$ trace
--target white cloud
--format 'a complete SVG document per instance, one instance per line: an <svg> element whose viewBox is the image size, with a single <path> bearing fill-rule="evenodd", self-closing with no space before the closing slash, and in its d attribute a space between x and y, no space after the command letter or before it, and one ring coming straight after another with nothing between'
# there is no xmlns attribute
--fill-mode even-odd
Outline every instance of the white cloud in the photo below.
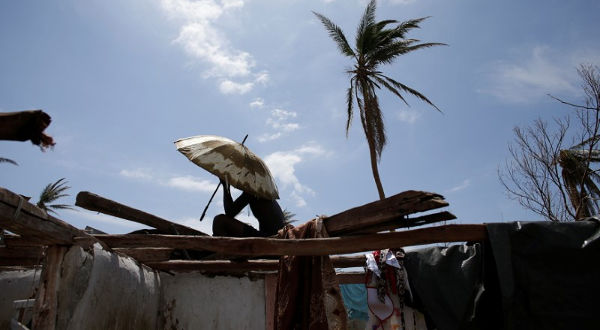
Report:
<svg viewBox="0 0 600 330"><path fill-rule="evenodd" d="M490 86L482 91L491 94L504 101L515 103L525 103L535 101L549 93L554 94L565 92L572 92L576 90L576 67L578 63L573 63L573 55L558 54L551 51L548 47L536 46L524 57L513 62L501 61L494 64L490 71Z"/></svg>
<svg viewBox="0 0 600 330"><path fill-rule="evenodd" d="M209 180L200 179L195 177L189 176L185 176L181 177L175 177L171 178L167 181L167 185L171 187L177 188L188 191L195 191L211 193L217 188L217 184Z"/></svg>
<svg viewBox="0 0 600 330"><path fill-rule="evenodd" d="M120 175L128 178L137 179L145 181L149 181L153 180L153 176L150 170L146 169L138 168L139 169L128 170L124 169L119 172Z"/></svg>
<svg viewBox="0 0 600 330"><path fill-rule="evenodd" d="M311 188L301 183L295 173L296 166L305 160L306 157L322 155L326 153L324 149L319 145L315 143L311 143L289 151L281 151L275 152L265 157L265 161L275 179L280 183L283 189L291 189L290 195L298 207L302 207L306 205L304 196L308 195L313 196L315 193Z"/></svg>
<svg viewBox="0 0 600 330"><path fill-rule="evenodd" d="M447 192L455 192L463 190L468 187L469 187L471 183L470 179L465 179L462 183L449 189Z"/></svg>
<svg viewBox="0 0 600 330"><path fill-rule="evenodd" d="M279 132L276 133L272 134L264 134L258 137L258 141L262 143L270 141L277 139L283 135Z"/></svg>
<svg viewBox="0 0 600 330"><path fill-rule="evenodd" d="M259 73L257 73L255 79L255 83L259 83L264 85L270 80L268 72L264 71L263 71Z"/></svg>
<svg viewBox="0 0 600 330"><path fill-rule="evenodd" d="M253 87L253 83L242 83L244 84L234 82L230 80L225 80L221 82L219 86L219 90L224 94L244 94L250 91Z"/></svg>
<svg viewBox="0 0 600 330"><path fill-rule="evenodd" d="M182 18L189 21L198 21L213 20L219 18L223 12L223 8L214 1L210 0L191 1L183 0L162 0L161 3L163 9L173 18Z"/></svg>
<svg viewBox="0 0 600 330"><path fill-rule="evenodd" d="M415 123L418 118L420 118L421 114L421 113L414 110L402 110L398 112L397 113L397 117L400 121L405 122L411 124Z"/></svg>
<svg viewBox="0 0 600 330"><path fill-rule="evenodd" d="M211 68L206 74L207 77L227 77L246 76L251 72L250 70L254 63L249 53L236 50L228 47L227 39L207 22L201 22L199 23L190 23L182 27L175 43L181 44L188 55L205 61L211 64Z"/></svg>
<svg viewBox="0 0 600 330"><path fill-rule="evenodd" d="M292 111L288 111L281 109L275 109L271 111L271 113L272 117L279 121L286 120L291 118L295 118L297 117L297 113Z"/></svg>
<svg viewBox="0 0 600 330"><path fill-rule="evenodd" d="M225 94L245 94L253 88L256 83L265 84L268 80L269 76L266 71L255 73L251 70L256 65L250 53L234 48L224 33L217 28L214 23L221 18L223 14L232 10L243 7L245 1L239 0L223 0L219 2L212 0L200 0L196 1L184 0L161 0L161 6L170 18L181 20L182 24L178 36L173 42L179 44L190 57L204 62L210 66L204 74L205 78L224 78L219 84L219 90ZM242 83L232 81L231 78L238 77L254 76L254 81Z"/></svg>
<svg viewBox="0 0 600 330"><path fill-rule="evenodd" d="M124 169L119 172L120 176L141 181L159 186L164 186L178 189L186 191L194 191L198 192L211 193L216 189L217 183L213 181L191 176L174 176L157 174L148 169L140 169L128 170Z"/></svg>
<svg viewBox="0 0 600 330"><path fill-rule="evenodd" d="M270 117L265 121L266 125L276 132L274 133L266 133L259 137L259 142L265 142L269 141L274 140L280 137L285 133L289 133L299 129L300 125L295 122L291 122L291 120L297 117L297 112L291 111L277 108L270 111Z"/></svg>
<svg viewBox="0 0 600 330"><path fill-rule="evenodd" d="M256 98L249 104L251 108L263 108L264 104L264 100L261 98Z"/></svg>

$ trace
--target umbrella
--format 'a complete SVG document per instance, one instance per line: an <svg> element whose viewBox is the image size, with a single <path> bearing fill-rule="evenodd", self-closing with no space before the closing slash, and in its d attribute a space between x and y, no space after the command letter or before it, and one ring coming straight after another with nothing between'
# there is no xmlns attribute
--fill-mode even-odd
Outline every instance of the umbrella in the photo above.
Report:
<svg viewBox="0 0 600 330"><path fill-rule="evenodd" d="M252 152L244 145L227 138L213 135L201 135L177 140L175 143L177 150L183 154L194 163L239 189L259 197L272 200L279 198L278 191L272 176L268 168L262 160Z"/></svg>

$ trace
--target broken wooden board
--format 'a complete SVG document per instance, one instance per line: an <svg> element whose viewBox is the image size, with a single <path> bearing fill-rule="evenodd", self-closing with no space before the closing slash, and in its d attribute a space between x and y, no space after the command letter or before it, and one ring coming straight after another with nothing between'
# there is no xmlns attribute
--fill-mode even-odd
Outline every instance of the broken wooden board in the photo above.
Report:
<svg viewBox="0 0 600 330"><path fill-rule="evenodd" d="M184 235L207 235L207 234L186 226L175 223L151 214L134 208L111 200L90 192L82 191L77 194L75 205L90 210L136 222L158 229L165 233L179 234Z"/></svg>
<svg viewBox="0 0 600 330"><path fill-rule="evenodd" d="M406 219L402 217L380 224L364 228L360 230L354 231L351 233L352 235L359 234L363 234L374 233L393 230L401 228L408 228L422 226L428 224L436 223L445 221L453 220L457 218L451 213L447 211L440 212L426 215L413 218Z"/></svg>
<svg viewBox="0 0 600 330"><path fill-rule="evenodd" d="M24 198L4 188L0 188L0 227L22 236L41 245L50 245L54 244L69 245L74 243L73 237L80 236L95 240L93 237L63 221L53 217L34 205L25 200Z"/></svg>
<svg viewBox="0 0 600 330"><path fill-rule="evenodd" d="M436 209L450 205L438 194L420 191L415 191L409 190L390 197L347 210L332 216L323 219L324 223L330 236L339 236L356 231L362 230L369 227L379 225L395 219L399 219L406 215Z"/></svg>

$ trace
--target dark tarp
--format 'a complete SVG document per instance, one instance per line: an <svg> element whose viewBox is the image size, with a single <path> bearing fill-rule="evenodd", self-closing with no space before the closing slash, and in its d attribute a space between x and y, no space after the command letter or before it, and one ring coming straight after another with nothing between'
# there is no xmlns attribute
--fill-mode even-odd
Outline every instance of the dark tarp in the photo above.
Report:
<svg viewBox="0 0 600 330"><path fill-rule="evenodd" d="M600 244L599 240L600 223L595 220L565 223L539 222L523 222L487 224L488 239L484 244L464 245L455 245L448 248L434 247L406 253L405 264L414 298L413 305L426 315L429 327L442 330L465 329L600 329L600 320L596 320L600 305Z"/></svg>
<svg viewBox="0 0 600 330"><path fill-rule="evenodd" d="M600 321L598 317L600 303L600 241L594 237L600 228L599 222L594 221L581 221L568 223L534 222L499 223L487 225L489 240L496 263L502 303L505 328L510 329L600 329Z"/></svg>
<svg viewBox="0 0 600 330"><path fill-rule="evenodd" d="M429 328L437 328L441 330L451 330L460 329L466 320L470 320L473 313L473 303L483 290L483 267L482 248L479 243L472 246L462 245L454 245L447 248L435 247L421 249L407 253L404 260L404 265L407 272L414 301L411 305L424 313Z"/></svg>

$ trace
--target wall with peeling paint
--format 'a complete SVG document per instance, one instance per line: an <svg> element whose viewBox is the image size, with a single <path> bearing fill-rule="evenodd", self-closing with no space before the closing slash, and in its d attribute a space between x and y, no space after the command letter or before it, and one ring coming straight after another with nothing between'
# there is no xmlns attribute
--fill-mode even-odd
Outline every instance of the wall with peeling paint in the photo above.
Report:
<svg viewBox="0 0 600 330"><path fill-rule="evenodd" d="M31 298L35 288L36 288L40 277L41 270L26 270L8 271L0 272L0 329L10 329L10 319L14 316L16 311L13 306L13 301L27 299Z"/></svg>
<svg viewBox="0 0 600 330"><path fill-rule="evenodd" d="M132 258L105 251L97 245L90 251L84 251L81 247L73 246L64 254L58 287L56 329L63 329L261 329L265 329L265 282L263 277L206 276L199 273L160 273L141 265ZM30 298L34 283L33 278L34 270L13 272L0 272L0 329L9 328L10 320L14 313L13 300ZM37 270L36 274L39 281L41 271Z"/></svg>
<svg viewBox="0 0 600 330"><path fill-rule="evenodd" d="M246 277L218 276L210 277L197 273L182 273L171 275L161 272L162 292L162 329L265 329L265 287L263 278L253 279Z"/></svg>
<svg viewBox="0 0 600 330"><path fill-rule="evenodd" d="M133 259L105 251L96 245L93 250L93 255L83 250L79 247L72 247L64 257L60 283L59 287L57 329L153 329L157 326L160 297L160 276L154 271L138 263Z"/></svg>

